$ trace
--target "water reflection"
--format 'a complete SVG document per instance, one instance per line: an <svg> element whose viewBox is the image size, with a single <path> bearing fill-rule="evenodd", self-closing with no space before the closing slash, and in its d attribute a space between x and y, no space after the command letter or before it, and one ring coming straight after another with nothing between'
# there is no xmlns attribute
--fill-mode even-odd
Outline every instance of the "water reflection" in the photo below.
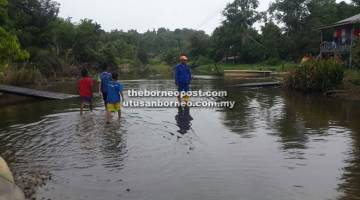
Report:
<svg viewBox="0 0 360 200"><path fill-rule="evenodd" d="M321 138L326 140L329 136L340 137L344 134L349 134L352 140L348 149L343 152L349 157L344 162L346 166L341 169L342 175L338 178L343 181L339 185L339 190L342 194L339 199L349 200L360 199L360 131L360 112L359 114L360 106L358 102L347 101L334 99L327 99L322 97L318 97L303 95L296 93L285 93L284 97L287 102L287 107L286 112L293 113L289 115L295 116L304 123L302 126L305 130L303 135L308 134L316 134L323 137ZM347 128L352 131L346 131Z"/></svg>
<svg viewBox="0 0 360 200"><path fill-rule="evenodd" d="M178 133L185 135L190 129L191 131L191 123L193 120L192 116L190 114L190 107L186 106L184 107L180 106L179 108L178 106L178 112L176 116L175 117L176 122L178 127L179 127Z"/></svg>
<svg viewBox="0 0 360 200"><path fill-rule="evenodd" d="M102 146L101 144L102 149L102 153L104 156L105 164L104 162L104 167L109 169L112 170L119 170L123 169L124 164L123 162L127 155L127 149L126 140L127 130L122 127L122 122L117 122L119 123L114 123L104 129L106 130L103 131Z"/></svg>
<svg viewBox="0 0 360 200"><path fill-rule="evenodd" d="M337 157L346 155L347 159L342 161L342 167L337 168L340 181L338 185L340 199L360 199L360 139L359 135L360 125L359 121L360 117L360 105L356 102L346 101L334 99L328 99L321 96L309 95L293 92L261 90L262 91L245 91L241 93L233 92L230 98L237 101L237 107L233 110L226 110L224 124L229 127L232 131L246 138L250 138L258 136L261 132L278 137L282 150L285 154L285 158L293 160L283 166L293 171L300 167L305 168L309 168L305 162L300 160L309 159L315 155L319 159L323 159L335 153L335 149L341 147L341 153ZM318 147L328 144L333 144L323 149ZM348 146L340 146L341 140ZM350 134L352 142L346 139ZM325 170L322 168L315 168L315 170Z"/></svg>
<svg viewBox="0 0 360 200"><path fill-rule="evenodd" d="M341 179L343 183L339 185L339 190L344 193L343 194L339 199L344 200L355 200L360 199L360 136L359 131L353 138L354 140L352 145L352 149L349 153L350 159L346 159L347 166L343 169L344 173ZM355 126L357 126L360 128L359 123Z"/></svg>

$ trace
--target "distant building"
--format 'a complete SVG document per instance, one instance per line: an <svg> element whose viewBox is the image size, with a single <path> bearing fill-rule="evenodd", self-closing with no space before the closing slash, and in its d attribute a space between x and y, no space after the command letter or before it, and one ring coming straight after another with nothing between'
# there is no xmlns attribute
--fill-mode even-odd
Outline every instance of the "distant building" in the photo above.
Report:
<svg viewBox="0 0 360 200"><path fill-rule="evenodd" d="M360 14L356 15L340 21L328 26L322 27L319 29L321 32L321 38L320 53L322 57L328 57L330 56L339 57L343 58L351 67L352 57L352 47L354 43L360 36Z"/></svg>
<svg viewBox="0 0 360 200"><path fill-rule="evenodd" d="M238 56L225 56L222 60L222 62L229 64L234 64L238 62L240 57Z"/></svg>

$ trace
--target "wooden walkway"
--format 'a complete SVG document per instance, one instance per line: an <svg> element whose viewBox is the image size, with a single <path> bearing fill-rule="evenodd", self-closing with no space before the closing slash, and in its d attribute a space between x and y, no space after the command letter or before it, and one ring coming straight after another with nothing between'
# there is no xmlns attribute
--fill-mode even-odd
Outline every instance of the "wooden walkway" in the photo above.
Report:
<svg viewBox="0 0 360 200"><path fill-rule="evenodd" d="M224 75L225 79L236 79L253 78L260 78L271 77L272 73L272 71L268 71L250 70L224 70Z"/></svg>
<svg viewBox="0 0 360 200"><path fill-rule="evenodd" d="M0 92L5 93L22 96L32 97L37 98L51 100L62 100L74 98L78 97L78 95L73 95L60 93L43 91L33 89L18 87L6 85L0 85Z"/></svg>
<svg viewBox="0 0 360 200"><path fill-rule="evenodd" d="M280 86L281 84L281 82L277 82L279 81L275 82L269 82L253 83L249 83L239 84L227 86L229 88L246 88L263 87L269 87Z"/></svg>
<svg viewBox="0 0 360 200"><path fill-rule="evenodd" d="M276 78L283 78L285 77L290 73L286 72L278 72L268 71L250 70L224 70L224 79L227 80L240 80L257 79Z"/></svg>

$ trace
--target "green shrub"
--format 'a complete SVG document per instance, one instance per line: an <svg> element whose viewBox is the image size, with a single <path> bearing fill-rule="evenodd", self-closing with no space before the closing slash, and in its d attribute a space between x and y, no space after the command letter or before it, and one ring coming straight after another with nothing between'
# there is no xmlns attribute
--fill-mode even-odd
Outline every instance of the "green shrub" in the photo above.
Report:
<svg viewBox="0 0 360 200"><path fill-rule="evenodd" d="M147 64L154 65L161 65L162 63L161 59L157 58L152 58L154 59L149 59L149 63Z"/></svg>
<svg viewBox="0 0 360 200"><path fill-rule="evenodd" d="M199 56L198 59L196 59L195 63L198 65L209 65L214 63L214 61L207 57L203 56Z"/></svg>
<svg viewBox="0 0 360 200"><path fill-rule="evenodd" d="M342 83L344 78L344 71L345 69L343 65L338 62L334 59L330 59L328 60L317 60L308 62L300 65L301 66L296 67L290 71L289 75L285 79L285 86L290 88L307 92L312 91L323 91L329 89L338 85Z"/></svg>
<svg viewBox="0 0 360 200"><path fill-rule="evenodd" d="M352 51L353 53L352 63L353 65L356 69L360 69L360 41L358 40L353 47Z"/></svg>
<svg viewBox="0 0 360 200"><path fill-rule="evenodd" d="M344 82L352 84L358 86L360 86L360 71L356 70L347 70L345 73L345 77Z"/></svg>
<svg viewBox="0 0 360 200"><path fill-rule="evenodd" d="M263 64L267 65L274 66L282 64L282 61L280 59L276 58L270 58L268 59L264 61L263 60Z"/></svg>
<svg viewBox="0 0 360 200"><path fill-rule="evenodd" d="M170 65L171 66L176 65L174 64L178 63L179 58L180 54L178 50L176 49L172 49L168 51L163 54L162 59L162 60L166 62L166 64Z"/></svg>
<svg viewBox="0 0 360 200"><path fill-rule="evenodd" d="M19 42L16 36L13 35L1 27L0 28L0 65L4 65L10 63L14 61L18 61L27 60L29 57L29 53L26 51L22 50Z"/></svg>
<svg viewBox="0 0 360 200"><path fill-rule="evenodd" d="M40 72L44 74L49 76L49 75L57 72L61 72L65 69L63 69L63 65L61 59L52 52L48 50L44 49L32 48L30 50L32 57L33 66L36 65L36 68L40 70Z"/></svg>

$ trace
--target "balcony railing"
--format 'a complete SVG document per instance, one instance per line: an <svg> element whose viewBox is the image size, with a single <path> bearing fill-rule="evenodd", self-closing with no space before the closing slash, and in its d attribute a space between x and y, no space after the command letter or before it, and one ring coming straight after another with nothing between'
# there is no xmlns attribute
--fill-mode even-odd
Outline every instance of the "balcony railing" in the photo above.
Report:
<svg viewBox="0 0 360 200"><path fill-rule="evenodd" d="M338 44L334 42L323 42L320 47L320 52L323 53L333 53L346 54L351 52L351 45L349 44Z"/></svg>

